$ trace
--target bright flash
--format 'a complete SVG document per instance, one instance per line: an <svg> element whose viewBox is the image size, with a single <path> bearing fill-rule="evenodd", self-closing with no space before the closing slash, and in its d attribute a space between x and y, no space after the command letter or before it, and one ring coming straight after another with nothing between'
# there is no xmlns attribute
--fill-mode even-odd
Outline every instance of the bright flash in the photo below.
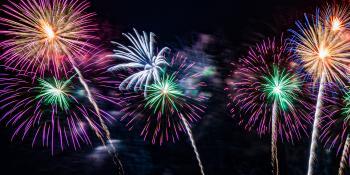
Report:
<svg viewBox="0 0 350 175"><path fill-rule="evenodd" d="M339 19L337 18L335 18L332 22L332 29L333 31L337 31L340 30L341 26L341 23Z"/></svg>
<svg viewBox="0 0 350 175"><path fill-rule="evenodd" d="M42 27L46 37L48 40L53 40L56 36L56 35L53 29L49 24L45 23Z"/></svg>
<svg viewBox="0 0 350 175"><path fill-rule="evenodd" d="M164 88L163 87L162 92L163 94L167 94L169 90L168 91L169 87L168 89L168 84L166 84Z"/></svg>
<svg viewBox="0 0 350 175"><path fill-rule="evenodd" d="M280 85L276 85L273 89L273 92L277 94L280 94L282 92L281 89Z"/></svg>
<svg viewBox="0 0 350 175"><path fill-rule="evenodd" d="M329 54L328 50L322 47L319 49L319 57L322 59L326 58Z"/></svg>

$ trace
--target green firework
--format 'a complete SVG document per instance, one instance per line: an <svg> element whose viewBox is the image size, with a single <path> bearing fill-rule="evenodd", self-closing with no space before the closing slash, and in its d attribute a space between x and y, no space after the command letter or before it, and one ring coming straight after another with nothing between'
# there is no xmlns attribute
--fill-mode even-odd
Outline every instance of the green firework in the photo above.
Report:
<svg viewBox="0 0 350 175"><path fill-rule="evenodd" d="M280 71L277 67L273 67L273 75L268 76L264 76L265 83L262 84L263 90L266 94L269 100L275 101L275 99L283 110L294 107L293 106L293 102L297 99L296 96L296 92L300 90L300 85L301 85L296 76L290 74L285 72L284 70Z"/></svg>
<svg viewBox="0 0 350 175"><path fill-rule="evenodd" d="M42 98L43 102L47 104L60 106L60 108L64 110L68 110L69 108L69 102L68 87L69 83L70 85L71 79L65 81L54 78L51 80L38 79L40 92L37 96L36 98Z"/></svg>
<svg viewBox="0 0 350 175"><path fill-rule="evenodd" d="M346 115L345 119L347 122L350 118L350 91L349 91L345 93L344 96L344 106L342 110L342 113L345 117Z"/></svg>
<svg viewBox="0 0 350 175"><path fill-rule="evenodd" d="M150 107L154 109L154 113L157 113L157 111L161 110L162 114L166 108L173 108L177 110L177 105L178 100L183 94L179 86L175 81L175 76L173 75L169 76L167 75L162 77L161 80L147 87L147 91L146 102L147 100L145 107Z"/></svg>

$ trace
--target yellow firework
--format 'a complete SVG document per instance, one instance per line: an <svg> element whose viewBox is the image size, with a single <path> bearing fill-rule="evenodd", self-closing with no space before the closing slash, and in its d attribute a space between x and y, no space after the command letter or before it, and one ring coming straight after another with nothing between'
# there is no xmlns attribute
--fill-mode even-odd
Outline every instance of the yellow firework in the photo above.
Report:
<svg viewBox="0 0 350 175"><path fill-rule="evenodd" d="M320 16L318 12L315 16L310 18L306 17L306 23L297 22L298 30L291 30L294 36L292 42L293 48L298 56L300 57L304 67L313 77L315 81L320 79L323 73L327 81L335 81L343 84L345 79L347 79L347 74L349 69L350 59L350 41L347 30L339 30L347 25L341 16L335 16L335 11L329 10L326 14L330 14L334 15L330 17ZM327 19L333 19L330 27L327 24ZM343 14L343 10L336 10Z"/></svg>
<svg viewBox="0 0 350 175"><path fill-rule="evenodd" d="M46 68L57 70L65 61L70 61L74 58L77 58L95 46L90 42L97 38L93 34L96 30L96 26L93 22L92 18L95 14L84 12L89 7L89 3L79 0L22 0L18 4L10 1L8 5L4 5L2 9L6 17L0 18L0 22L5 30L1 30L0 32L6 36L6 40L2 41L0 45L5 51L2 57L7 65L13 67L28 71L32 71L38 73L43 73Z"/></svg>
<svg viewBox="0 0 350 175"><path fill-rule="evenodd" d="M350 15L349 6L343 4L339 5L333 4L335 5L327 5L322 9L320 17L323 19L320 19L324 22L325 26L329 28L333 31L341 31L349 29Z"/></svg>

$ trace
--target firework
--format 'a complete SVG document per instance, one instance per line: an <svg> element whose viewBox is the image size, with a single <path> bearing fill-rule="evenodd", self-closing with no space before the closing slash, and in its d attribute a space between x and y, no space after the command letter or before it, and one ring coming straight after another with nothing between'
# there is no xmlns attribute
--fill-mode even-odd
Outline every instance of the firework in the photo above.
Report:
<svg viewBox="0 0 350 175"><path fill-rule="evenodd" d="M325 88L325 95L323 99L324 103L323 110L324 115L321 119L321 131L320 138L325 145L330 149L335 148L337 152L341 157L340 165L338 174L343 175L347 162L350 162L349 155L350 137L349 133L350 105L350 93L348 89L340 88L333 84L328 84Z"/></svg>
<svg viewBox="0 0 350 175"><path fill-rule="evenodd" d="M133 87L135 91L138 90L142 90L148 87L148 85L154 81L159 81L159 73L162 69L162 66L166 66L168 64L164 55L170 48L165 47L161 49L157 54L154 47L155 39L154 40L155 35L151 32L148 37L145 31L143 35L139 34L134 28L135 36L129 33L123 35L131 42L132 46L125 46L121 44L113 42L118 46L117 50L114 50L115 53L111 56L124 61L127 61L127 63L121 63L108 69L111 71L114 71L122 69L136 69L139 71L134 71L134 73L123 80L119 87L121 90L125 89L127 90Z"/></svg>
<svg viewBox="0 0 350 175"><path fill-rule="evenodd" d="M164 114L166 109L170 109L178 111L178 107L176 106L181 102L177 101L183 97L183 95L182 90L181 92L179 85L174 82L175 78L174 74L170 76L164 74L165 77L162 78L161 81L156 82L147 88L148 94L146 98L146 107L149 107L153 109L155 114L159 111Z"/></svg>
<svg viewBox="0 0 350 175"><path fill-rule="evenodd" d="M174 142L179 139L181 133L186 133L188 134L202 173L204 175L203 167L191 132L190 125L201 119L200 114L204 113L205 107L203 103L208 99L204 94L200 92L202 86L205 86L205 83L201 81L201 74L193 70L194 63L190 61L184 56L180 54L176 54L171 60L168 65L161 73L160 80L146 86L147 93L146 98L143 93L138 91L134 92L129 92L121 91L118 97L123 101L120 119L127 122L126 126L131 129L138 128L141 130L140 135L146 139L151 138L153 144L157 143L162 144L169 141ZM122 74L118 74L118 77L123 79L126 76Z"/></svg>
<svg viewBox="0 0 350 175"><path fill-rule="evenodd" d="M317 141L319 133L319 126L322 104L322 100L324 92L324 84L328 82L336 82L343 85L348 78L347 73L349 69L348 66L350 62L349 55L350 57L350 44L349 39L346 35L347 30L340 30L347 26L347 20L345 17L344 9L336 7L330 7L328 11L321 13L329 16L320 16L317 10L315 17L307 17L305 14L305 23L298 21L296 23L298 30L291 30L293 36L292 41L293 49L300 59L303 67L307 70L314 80L314 82L318 82L319 84L315 116L314 119L308 169L308 175L312 175L316 156Z"/></svg>
<svg viewBox="0 0 350 175"><path fill-rule="evenodd" d="M349 29L350 16L349 11L349 6L345 4L336 4L332 5L327 5L322 9L320 17L323 18L320 20L324 23L325 27L330 28L333 32L342 31Z"/></svg>
<svg viewBox="0 0 350 175"><path fill-rule="evenodd" d="M229 83L228 91L231 102L229 105L233 107L231 111L235 113L242 113L239 116L239 123L244 126L247 130L256 130L261 135L271 132L272 150L272 165L274 169L274 173L278 174L277 139L285 140L291 142L302 137L302 134L306 134L306 127L310 120L308 113L312 107L306 101L301 98L305 88L301 86L301 79L297 72L298 72L292 59L292 54L286 50L287 44L282 36L280 40L273 39L269 39L250 48L247 55L241 58L238 66L236 70L232 72L233 82Z"/></svg>
<svg viewBox="0 0 350 175"><path fill-rule="evenodd" d="M70 80L65 81L61 81L54 78L52 82L41 79L38 79L38 81L41 91L38 95L37 98L42 98L44 103L46 103L57 106L64 110L68 110L69 108L69 101L68 103L69 96L67 91L67 87L70 83Z"/></svg>
<svg viewBox="0 0 350 175"><path fill-rule="evenodd" d="M86 93L84 88L78 84L79 80L73 69L67 72L68 77L56 78L37 78L34 82L31 74L16 71L17 75L13 75L14 72L1 74L0 78L1 86L0 102L2 111L5 113L1 118L1 122L6 122L7 125L15 128L12 139L19 135L23 139L26 137L31 137L33 146L41 141L42 145L46 147L51 146L52 155L56 147L59 147L62 151L66 148L71 147L78 149L84 144L92 144L91 140L89 136L89 132L93 131L99 135L103 135L103 128L100 122L99 117L91 104L86 102ZM106 103L114 105L119 105L117 99L108 96L102 89L110 88L111 89L115 87L114 81L105 76L109 74L106 70L106 61L95 59L89 59L86 63L79 65L80 69L84 70L84 74L90 78L86 82L91 86L93 94L100 103ZM113 117L104 110L100 110L103 120L110 123L114 121Z"/></svg>
<svg viewBox="0 0 350 175"><path fill-rule="evenodd" d="M194 64L188 61L186 57L180 55L176 55L169 64L170 65L158 81L148 85L147 91L148 95L145 98L142 92L131 92L121 91L118 97L125 103L123 103L121 120L127 121L127 126L131 128L137 127L134 125L143 126L141 134L145 138L151 138L153 144L157 143L161 144L165 141L170 141L174 142L179 139L180 133L186 131L180 118L182 117L191 122L199 121L200 117L200 114L204 112L205 106L201 105L202 101L204 101L206 97L199 93L198 89L205 84L198 81L199 73L195 73L190 69ZM123 74L117 74L122 79L126 76Z"/></svg>
<svg viewBox="0 0 350 175"><path fill-rule="evenodd" d="M76 58L81 58L82 54L95 47L91 42L97 38L93 34L96 30L96 26L93 22L94 13L85 12L90 3L84 1L56 0L24 0L17 4L13 2L3 6L2 10L6 16L0 18L0 23L7 30L1 30L0 33L6 36L7 39L1 42L0 46L5 50L2 56L6 65L13 68L16 68L30 72L35 72L34 77L38 74L42 77L47 70L54 71L56 74L62 70L70 69L65 64L73 64Z"/></svg>

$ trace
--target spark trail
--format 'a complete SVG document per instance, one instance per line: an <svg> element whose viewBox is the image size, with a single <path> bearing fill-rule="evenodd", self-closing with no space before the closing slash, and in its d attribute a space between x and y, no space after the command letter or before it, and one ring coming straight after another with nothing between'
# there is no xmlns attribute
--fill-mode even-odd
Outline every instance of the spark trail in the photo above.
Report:
<svg viewBox="0 0 350 175"><path fill-rule="evenodd" d="M72 65L75 71L78 75L80 83L81 83L86 91L88 99L93 106L95 110L100 122L103 129L106 135L107 141L111 143L110 145L111 145L112 150L109 150L106 146L104 139L99 132L95 130L95 133L97 136L101 141L103 145L106 149L111 156L112 154L114 164L118 167L118 174L119 174L123 175L124 173L123 166L119 158L115 148L111 141L111 138L109 130L107 126L103 120L100 113L100 110L95 100L92 95L89 87L85 81L83 76L78 68L73 64L74 65ZM90 125L93 126L94 126L89 119L88 120Z"/></svg>
<svg viewBox="0 0 350 175"><path fill-rule="evenodd" d="M323 93L324 89L324 85L326 78L326 76L324 72L323 71L320 78L319 87L319 92L318 92L316 108L314 120L313 124L312 137L310 149L310 152L308 164L308 171L307 175L312 175L314 174L313 170L316 159L317 139L318 141L319 131L319 127L318 129L320 119L322 104Z"/></svg>
<svg viewBox="0 0 350 175"><path fill-rule="evenodd" d="M179 118L181 118L183 123L184 123L187 133L191 142L192 147L193 147L194 152L196 156L197 162L198 160L198 166L199 164L200 170L202 175L205 175L204 170L200 157L199 153L197 149L196 144L193 137L192 132L190 128L186 119L182 116Z"/></svg>
<svg viewBox="0 0 350 175"><path fill-rule="evenodd" d="M278 101L274 100L272 111L272 123L271 140L271 145L272 160L273 174L278 175L279 173L278 153L277 146L277 111L277 102Z"/></svg>

